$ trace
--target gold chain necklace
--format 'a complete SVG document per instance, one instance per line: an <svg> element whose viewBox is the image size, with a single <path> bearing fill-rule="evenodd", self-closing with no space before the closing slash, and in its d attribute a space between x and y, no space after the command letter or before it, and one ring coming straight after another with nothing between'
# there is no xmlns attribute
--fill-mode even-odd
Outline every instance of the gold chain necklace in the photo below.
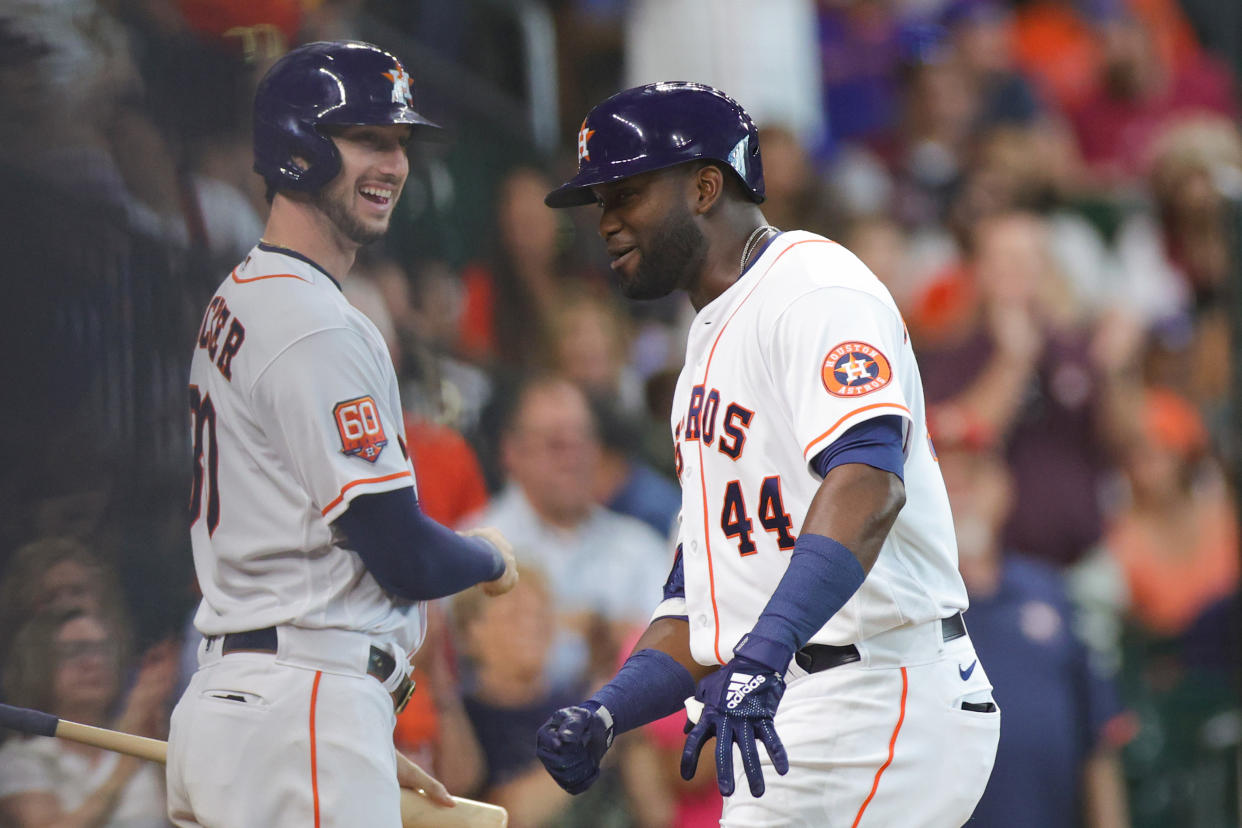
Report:
<svg viewBox="0 0 1242 828"><path fill-rule="evenodd" d="M748 265L749 259L757 248L760 240L766 235L767 231L772 231L779 233L779 229L770 225L764 224L756 228L750 235L743 249L739 265L739 276L744 273Z"/></svg>

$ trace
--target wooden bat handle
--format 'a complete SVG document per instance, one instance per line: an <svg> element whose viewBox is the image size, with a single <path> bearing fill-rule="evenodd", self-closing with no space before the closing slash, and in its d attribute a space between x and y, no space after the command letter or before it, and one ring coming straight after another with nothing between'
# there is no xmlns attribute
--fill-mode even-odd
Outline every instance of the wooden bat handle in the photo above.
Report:
<svg viewBox="0 0 1242 828"><path fill-rule="evenodd" d="M60 719L56 727L55 736L77 742L103 748L147 760L162 763L166 761L167 743L163 741L139 736L128 733L90 726Z"/></svg>
<svg viewBox="0 0 1242 828"><path fill-rule="evenodd" d="M33 735L54 736L155 762L165 763L167 756L167 742L64 720L40 711L0 704L0 725ZM456 807L448 808L437 805L420 793L407 789L401 789L402 828L507 828L508 812L502 807L454 796Z"/></svg>
<svg viewBox="0 0 1242 828"><path fill-rule="evenodd" d="M407 789L401 789L401 812L403 828L505 828L508 824L508 813L503 807L454 796L456 807L448 808L437 805L420 793Z"/></svg>

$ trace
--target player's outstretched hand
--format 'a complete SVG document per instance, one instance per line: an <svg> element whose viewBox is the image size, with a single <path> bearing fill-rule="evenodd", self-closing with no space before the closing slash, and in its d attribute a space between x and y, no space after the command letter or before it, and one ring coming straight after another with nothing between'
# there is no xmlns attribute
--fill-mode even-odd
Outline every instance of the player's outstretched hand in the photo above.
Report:
<svg viewBox="0 0 1242 828"><path fill-rule="evenodd" d="M716 739L716 766L718 787L722 795L730 796L734 791L733 744L738 744L751 794L756 797L761 796L765 789L756 740L764 744L778 774L785 775L789 768L786 752L775 730L773 719L785 688L782 675L758 663L739 656L698 683L695 698L704 705L697 722L686 724L687 737L681 759L681 774L686 781L693 778L703 746L713 735Z"/></svg>
<svg viewBox="0 0 1242 828"><path fill-rule="evenodd" d="M536 739L537 755L549 773L561 787L571 794L577 794L586 790L598 778L601 759L613 741L613 727L599 712L598 705L588 702L585 706L573 706L559 709L539 728Z"/></svg>
<svg viewBox="0 0 1242 828"><path fill-rule="evenodd" d="M492 527L481 527L461 532L462 536L473 536L480 537L492 544L501 554L505 562L505 570L499 577L493 580L484 582L480 585L484 593L493 597L504 594L512 589L517 583L519 578L516 559L513 553L511 545L500 531Z"/></svg>

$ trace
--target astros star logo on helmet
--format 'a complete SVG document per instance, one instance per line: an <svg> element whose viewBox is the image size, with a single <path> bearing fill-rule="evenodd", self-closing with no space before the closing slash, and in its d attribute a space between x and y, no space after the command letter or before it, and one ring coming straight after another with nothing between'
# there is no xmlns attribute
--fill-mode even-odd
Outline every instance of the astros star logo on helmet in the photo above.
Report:
<svg viewBox="0 0 1242 828"><path fill-rule="evenodd" d="M591 137L595 134L595 130L587 128L586 120L584 120L580 129L578 136L578 159L580 164L584 161L590 161L588 143Z"/></svg>
<svg viewBox="0 0 1242 828"><path fill-rule="evenodd" d="M397 64L392 71L383 73L385 77L393 81L393 87L391 101L395 103L402 103L408 106L413 106L413 101L410 89L410 78L401 65Z"/></svg>
<svg viewBox="0 0 1242 828"><path fill-rule="evenodd" d="M823 383L829 393L839 397L853 397L873 392L887 385L891 378L891 368L888 360L880 351L863 342L851 341L836 345L825 358L821 370Z"/></svg>

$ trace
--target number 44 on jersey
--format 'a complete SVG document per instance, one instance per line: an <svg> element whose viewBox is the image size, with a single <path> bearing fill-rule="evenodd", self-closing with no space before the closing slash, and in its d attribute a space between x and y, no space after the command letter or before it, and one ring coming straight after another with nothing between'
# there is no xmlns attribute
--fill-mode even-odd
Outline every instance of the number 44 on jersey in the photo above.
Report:
<svg viewBox="0 0 1242 828"><path fill-rule="evenodd" d="M692 390L686 416L675 430L675 464L678 477L683 473L682 443L699 443L704 449L714 446L722 454L736 461L742 457L749 427L755 415L754 411L734 402L729 403L720 422L721 434L717 441L717 420L720 412L721 396L717 389L706 390L704 385L696 385ZM763 530L772 534L781 550L792 549L796 540L791 531L793 522L783 503L780 475L773 475L764 478L757 492L751 495L757 503L757 517ZM739 556L754 555L758 548L753 539L754 527L741 481L735 478L726 484L720 516L720 527L728 539L736 539Z"/></svg>

